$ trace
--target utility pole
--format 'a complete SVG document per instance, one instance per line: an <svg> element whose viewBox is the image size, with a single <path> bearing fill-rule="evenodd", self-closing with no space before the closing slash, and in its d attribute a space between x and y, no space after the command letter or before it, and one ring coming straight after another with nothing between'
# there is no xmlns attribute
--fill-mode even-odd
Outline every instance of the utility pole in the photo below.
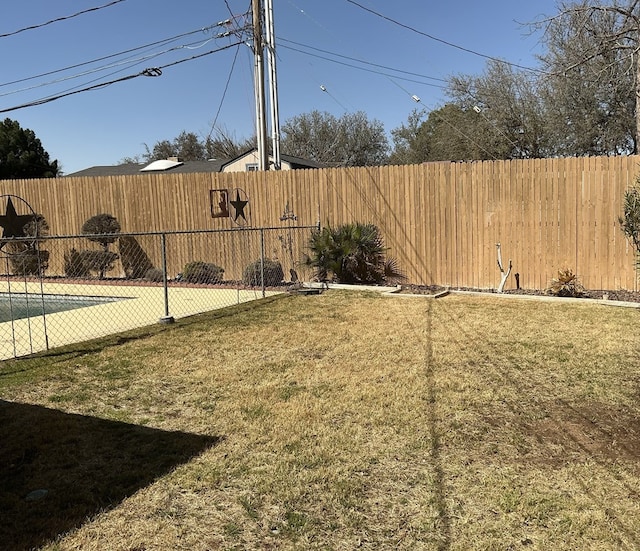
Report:
<svg viewBox="0 0 640 551"><path fill-rule="evenodd" d="M275 44L275 33L273 11L273 0L265 0L266 43L269 74L269 95L271 115L272 149L275 170L280 170L281 166L280 143L279 106L278 99L276 61Z"/></svg>
<svg viewBox="0 0 640 551"><path fill-rule="evenodd" d="M256 106L256 130L258 153L258 171L268 170L267 131L265 89L264 72L264 43L262 31L262 9L261 0L252 0L253 37L254 39L254 82Z"/></svg>

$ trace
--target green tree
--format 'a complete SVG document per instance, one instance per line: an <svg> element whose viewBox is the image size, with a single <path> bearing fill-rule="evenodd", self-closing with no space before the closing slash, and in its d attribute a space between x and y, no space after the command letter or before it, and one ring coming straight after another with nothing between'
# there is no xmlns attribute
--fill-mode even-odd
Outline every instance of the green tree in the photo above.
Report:
<svg viewBox="0 0 640 551"><path fill-rule="evenodd" d="M85 221L81 229L82 234L88 235L87 239L100 244L104 251L108 251L108 245L116 241L121 230L120 224L116 218L110 214L102 213L94 216Z"/></svg>
<svg viewBox="0 0 640 551"><path fill-rule="evenodd" d="M409 116L406 123L391 131L393 144L393 149L389 159L390 164L417 164L425 162L429 159L429 151L430 147L428 138L423 127L426 111L415 109Z"/></svg>
<svg viewBox="0 0 640 551"><path fill-rule="evenodd" d="M0 123L0 179L23 179L56 177L60 172L57 161L50 161L49 155L45 150L33 131L29 129L23 129L17 121L7 118Z"/></svg>
<svg viewBox="0 0 640 551"><path fill-rule="evenodd" d="M81 251L76 253L77 262L85 267L78 271L96 270L99 274L99 278L103 280L105 272L113 268L114 262L119 258L117 254L108 250L110 244L116 241L121 230L120 224L114 216L104 213L100 213L86 220L81 229L81 233L87 236L87 240L100 244L103 250L99 251Z"/></svg>
<svg viewBox="0 0 640 551"><path fill-rule="evenodd" d="M348 113L340 117L336 117L330 113L315 111L295 116L285 121L281 128L282 137L281 150L288 154L311 160L336 166L368 166L384 164L388 161L389 146L383 124L377 120L369 120L364 112Z"/></svg>
<svg viewBox="0 0 640 551"><path fill-rule="evenodd" d="M483 119L472 109L464 109L457 105L450 103L439 109L430 112L425 120L418 119L415 113L409 117L408 123L392 131L395 148L389 160L394 163L415 163L439 161L480 160L496 158L494 153L486 142L486 137L490 134L487 121Z"/></svg>

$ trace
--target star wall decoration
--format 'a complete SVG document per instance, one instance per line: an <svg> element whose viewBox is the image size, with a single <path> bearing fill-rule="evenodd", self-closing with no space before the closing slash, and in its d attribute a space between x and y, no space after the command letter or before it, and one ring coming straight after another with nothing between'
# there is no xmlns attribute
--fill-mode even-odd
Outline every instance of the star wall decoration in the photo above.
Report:
<svg viewBox="0 0 640 551"><path fill-rule="evenodd" d="M248 219L245 210L249 202L246 198L246 194L240 189L235 189L235 199L228 202L234 210L233 217L233 221L239 224L243 224L241 220L239 223L238 219L241 218L244 220L244 224L248 224ZM245 199L242 199L244 195Z"/></svg>
<svg viewBox="0 0 640 551"><path fill-rule="evenodd" d="M6 243L5 239L15 237L25 237L24 230L24 226L33 220L34 216L32 214L28 215L18 215L13 204L11 197L8 197L5 215L0 215L0 225L3 229L2 239L0 242L0 250Z"/></svg>

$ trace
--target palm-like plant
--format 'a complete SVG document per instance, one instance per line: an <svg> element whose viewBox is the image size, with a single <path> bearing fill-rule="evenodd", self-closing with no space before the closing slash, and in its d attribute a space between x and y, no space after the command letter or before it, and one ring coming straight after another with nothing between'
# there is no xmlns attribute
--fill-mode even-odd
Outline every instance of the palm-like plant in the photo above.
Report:
<svg viewBox="0 0 640 551"><path fill-rule="evenodd" d="M619 222L624 233L632 242L636 250L637 260L636 267L640 276L640 177L636 182L634 186L630 187L625 193L624 200L624 216L619 218Z"/></svg>
<svg viewBox="0 0 640 551"><path fill-rule="evenodd" d="M386 249L378 228L374 224L351 223L333 228L329 226L313 231L309 244L311 254L306 256L306 264L315 269L317 278L322 281L331 280L339 283L360 284L372 284L393 283L405 279L394 260L385 258Z"/></svg>

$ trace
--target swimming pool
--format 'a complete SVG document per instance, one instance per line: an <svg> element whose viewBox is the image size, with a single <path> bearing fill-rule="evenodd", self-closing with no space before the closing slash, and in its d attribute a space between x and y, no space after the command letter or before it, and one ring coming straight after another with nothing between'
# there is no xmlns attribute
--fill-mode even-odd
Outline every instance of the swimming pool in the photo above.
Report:
<svg viewBox="0 0 640 551"><path fill-rule="evenodd" d="M44 314L50 314L123 300L127 297L103 297L72 295L64 295L12 293L0 293L0 323L32 317L38 317Z"/></svg>

